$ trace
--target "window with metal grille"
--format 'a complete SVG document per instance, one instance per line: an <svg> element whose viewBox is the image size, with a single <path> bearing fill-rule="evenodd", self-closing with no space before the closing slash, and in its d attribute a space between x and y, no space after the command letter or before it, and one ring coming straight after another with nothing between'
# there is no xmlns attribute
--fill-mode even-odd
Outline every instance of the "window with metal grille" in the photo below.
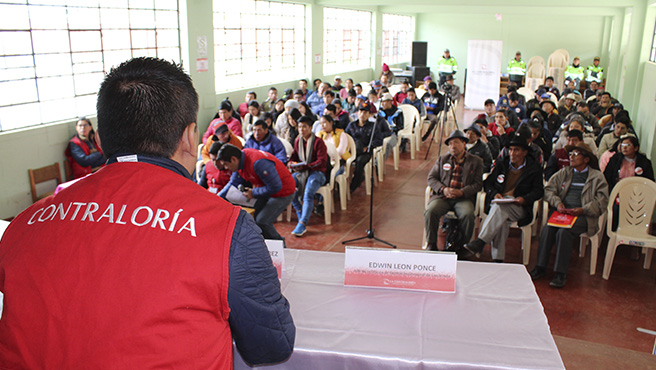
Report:
<svg viewBox="0 0 656 370"><path fill-rule="evenodd" d="M105 75L111 68L132 57L147 56L157 57L181 63L178 0L0 0L0 130L4 131L95 114L96 94Z"/></svg>
<svg viewBox="0 0 656 370"><path fill-rule="evenodd" d="M324 33L324 74L331 74L371 67L372 31L372 13L367 11L332 8L325 7L323 23Z"/></svg>
<svg viewBox="0 0 656 370"><path fill-rule="evenodd" d="M227 6L225 0L214 0L214 59L216 92L221 92L252 87L298 79L305 75L305 5L299 4L258 0L234 0Z"/></svg>
<svg viewBox="0 0 656 370"><path fill-rule="evenodd" d="M388 64L392 64L411 61L412 46L412 42L414 38L414 31L415 27L414 18L410 16L391 14L382 14L382 25L383 39L382 61Z"/></svg>

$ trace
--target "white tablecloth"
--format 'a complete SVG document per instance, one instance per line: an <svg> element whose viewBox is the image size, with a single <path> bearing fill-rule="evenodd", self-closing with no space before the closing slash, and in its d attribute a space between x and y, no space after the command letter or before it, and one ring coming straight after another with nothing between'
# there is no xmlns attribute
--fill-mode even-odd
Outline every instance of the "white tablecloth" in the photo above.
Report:
<svg viewBox="0 0 656 370"><path fill-rule="evenodd" d="M283 293L289 300L297 331L294 353L287 362L269 367L273 369L359 369L459 369L488 368L511 369L564 369L563 363L552 336L542 307L529 276L524 265L458 262L456 294L374 289L344 286L344 253L285 250L286 264L281 282ZM248 369L235 350L235 369Z"/></svg>

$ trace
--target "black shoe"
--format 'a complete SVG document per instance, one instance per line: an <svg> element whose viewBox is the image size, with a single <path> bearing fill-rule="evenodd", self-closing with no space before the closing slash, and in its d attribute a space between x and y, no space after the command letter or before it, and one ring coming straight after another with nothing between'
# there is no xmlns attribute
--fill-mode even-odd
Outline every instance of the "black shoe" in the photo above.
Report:
<svg viewBox="0 0 656 370"><path fill-rule="evenodd" d="M549 285L552 287L557 288L561 288L565 286L567 279L567 275L563 273L556 273L556 274L553 279L550 283Z"/></svg>
<svg viewBox="0 0 656 370"><path fill-rule="evenodd" d="M430 130L422 136L422 142L425 141L426 141L426 140L430 135Z"/></svg>
<svg viewBox="0 0 656 370"><path fill-rule="evenodd" d="M324 214L324 205L322 204L317 204L314 209L313 212L318 215L321 216L325 215Z"/></svg>
<svg viewBox="0 0 656 370"><path fill-rule="evenodd" d="M503 263L503 260L501 259L494 259L493 262L496 263Z"/></svg>
<svg viewBox="0 0 656 370"><path fill-rule="evenodd" d="M479 239L475 239L475 240L471 242L464 245L463 247L472 254L474 254L479 259L484 249L486 244L483 240Z"/></svg>
<svg viewBox="0 0 656 370"><path fill-rule="evenodd" d="M544 276L546 273L546 269L543 267L539 266L535 266L535 268L529 273L531 277L532 280L537 280Z"/></svg>

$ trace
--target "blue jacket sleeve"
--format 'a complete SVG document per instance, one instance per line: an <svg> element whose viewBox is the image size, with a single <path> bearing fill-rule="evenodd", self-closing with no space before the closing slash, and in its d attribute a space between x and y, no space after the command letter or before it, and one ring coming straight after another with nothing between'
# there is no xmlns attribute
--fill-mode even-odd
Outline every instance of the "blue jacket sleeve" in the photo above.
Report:
<svg viewBox="0 0 656 370"><path fill-rule="evenodd" d="M229 181L224 187L218 194L220 196L225 199L226 193L227 195L228 189L232 186L237 186L244 183L245 182L237 172L233 172Z"/></svg>
<svg viewBox="0 0 656 370"><path fill-rule="evenodd" d="M254 198L262 198L269 197L276 193L282 189L282 182L273 161L265 159L259 159L254 163L253 167L256 175L263 181L264 185L263 187L257 187L251 190Z"/></svg>
<svg viewBox="0 0 656 370"><path fill-rule="evenodd" d="M86 155L82 149L77 145L71 142L69 146L70 151L73 158L78 164L84 167L90 166L95 167L105 164L106 160L102 153L96 152Z"/></svg>
<svg viewBox="0 0 656 370"><path fill-rule="evenodd" d="M252 218L242 210L239 215L235 227L230 248L228 301L230 309L229 323L237 349L246 363L253 365L271 364L284 361L292 354L295 338L295 327L290 311L289 303L282 293L275 268L272 263L260 230Z"/></svg>

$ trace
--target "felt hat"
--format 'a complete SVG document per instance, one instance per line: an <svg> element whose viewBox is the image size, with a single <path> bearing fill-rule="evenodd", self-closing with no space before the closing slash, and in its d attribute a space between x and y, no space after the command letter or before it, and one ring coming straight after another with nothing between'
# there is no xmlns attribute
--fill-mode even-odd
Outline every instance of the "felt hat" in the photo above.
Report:
<svg viewBox="0 0 656 370"><path fill-rule="evenodd" d="M479 137L483 136L482 135L479 128L478 128L477 124L473 123L473 124L468 127L469 128L464 129L465 134L468 131L472 131Z"/></svg>
<svg viewBox="0 0 656 370"><path fill-rule="evenodd" d="M593 168L597 169L599 168L597 156L593 152L588 145L582 141L575 145L567 145L565 148L568 153L572 152L573 150L577 150L590 159L588 165Z"/></svg>
<svg viewBox="0 0 656 370"><path fill-rule="evenodd" d="M534 112L538 111L543 119L546 119L547 117L547 113L543 110L540 108L532 108L527 111L527 116L530 117L532 116L533 112Z"/></svg>
<svg viewBox="0 0 656 370"><path fill-rule="evenodd" d="M454 130L445 141L445 144L448 145L451 140L454 139L460 139L464 141L462 142L468 143L469 141L468 137L461 131L459 130Z"/></svg>
<svg viewBox="0 0 656 370"><path fill-rule="evenodd" d="M389 93L384 93L381 98L381 101L391 101L393 100L393 96Z"/></svg>
<svg viewBox="0 0 656 370"><path fill-rule="evenodd" d="M529 150L529 145L526 139L519 135L514 135L514 136L506 146L506 147L510 148L512 146L518 146L523 148L524 149Z"/></svg>

